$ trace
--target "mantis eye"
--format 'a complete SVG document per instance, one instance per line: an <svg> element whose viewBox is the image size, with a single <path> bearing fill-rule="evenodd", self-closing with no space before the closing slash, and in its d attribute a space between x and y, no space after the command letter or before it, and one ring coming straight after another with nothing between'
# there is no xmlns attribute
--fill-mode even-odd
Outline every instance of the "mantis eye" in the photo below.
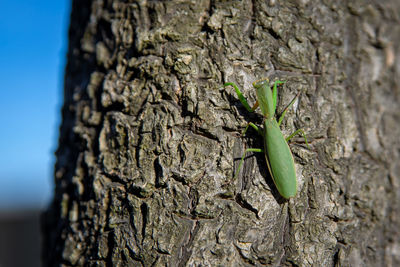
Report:
<svg viewBox="0 0 400 267"><path fill-rule="evenodd" d="M256 88L258 88L265 85L269 85L269 80L266 78L258 80L254 82L253 81L253 86Z"/></svg>

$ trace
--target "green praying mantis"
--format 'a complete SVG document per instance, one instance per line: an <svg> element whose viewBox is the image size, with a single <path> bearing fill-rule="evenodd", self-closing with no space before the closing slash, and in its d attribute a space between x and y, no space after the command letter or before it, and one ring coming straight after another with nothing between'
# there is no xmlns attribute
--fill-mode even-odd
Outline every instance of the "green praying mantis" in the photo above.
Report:
<svg viewBox="0 0 400 267"><path fill-rule="evenodd" d="M253 82L253 86L256 90L257 100L253 107L251 107L235 83L225 83L224 87L229 86L233 86L240 101L249 112L254 112L259 105L263 116L263 126L261 129L254 124L250 122L243 132L244 135L250 125L253 128L263 137L264 149L256 148L250 148L246 149L242 157L235 175L236 179L242 165L247 152L264 152L269 172L277 189L281 196L287 199L295 196L297 192L297 182L293 157L287 142L296 134L301 133L305 140L307 147L309 147L306 137L302 129L297 130L287 138L284 137L279 127L289 107L292 106L299 94L299 92L285 109L277 121L275 117L277 101L277 85L285 83L278 80L274 82L272 91L267 78Z"/></svg>

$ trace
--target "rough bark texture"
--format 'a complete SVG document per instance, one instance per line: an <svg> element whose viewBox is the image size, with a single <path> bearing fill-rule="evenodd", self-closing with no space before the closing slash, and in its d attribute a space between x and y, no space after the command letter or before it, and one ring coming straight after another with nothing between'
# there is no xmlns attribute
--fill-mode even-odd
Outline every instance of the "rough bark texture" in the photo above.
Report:
<svg viewBox="0 0 400 267"><path fill-rule="evenodd" d="M47 266L256 266L400 266L400 103L399 99L400 69L400 5L398 1L206 1L108 1L74 1L71 18L63 113L55 173L55 196L52 205L44 215L45 248L44 257ZM238 179L234 179L234 171L245 148L262 146L260 138L252 130L242 139L240 132L249 120L259 124L263 120L259 114L249 115L239 102L232 88L221 88L225 81L237 82L252 103L256 99L251 82L264 77L288 81L279 89L278 112L301 90L301 97L287 115L281 127L286 136L301 126L307 132L311 148L307 149L299 137L291 146L297 166L298 195L289 201L280 199L267 171L263 154L247 158Z"/></svg>

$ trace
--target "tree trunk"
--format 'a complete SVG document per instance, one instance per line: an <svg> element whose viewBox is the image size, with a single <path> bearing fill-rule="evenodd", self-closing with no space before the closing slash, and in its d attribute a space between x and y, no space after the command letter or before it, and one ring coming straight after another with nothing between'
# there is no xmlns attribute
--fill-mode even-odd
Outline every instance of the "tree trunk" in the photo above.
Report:
<svg viewBox="0 0 400 267"><path fill-rule="evenodd" d="M65 82L63 114L55 172L55 194L52 204L43 216L44 260L47 266L372 266L400 266L400 103L399 99L400 55L400 3L394 0L350 1L181 1L73 1ZM297 128L303 128L309 139L309 149L299 137L290 143L297 171L298 189L296 197L286 201L279 196L268 172L264 156L260 154L247 158L237 178L234 174L245 148L262 146L262 139L251 129L243 138L240 134L249 121L259 124L263 121L260 112L251 115L243 108L232 87L222 88L223 82L236 82L251 104L255 102L255 91L250 83L265 77L287 81L278 91L278 113L300 91L300 98L288 112L280 128L286 137Z"/></svg>

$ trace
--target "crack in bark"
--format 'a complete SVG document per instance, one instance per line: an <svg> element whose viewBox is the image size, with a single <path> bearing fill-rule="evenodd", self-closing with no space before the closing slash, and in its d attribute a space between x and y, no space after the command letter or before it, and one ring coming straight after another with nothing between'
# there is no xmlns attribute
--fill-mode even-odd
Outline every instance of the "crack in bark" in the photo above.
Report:
<svg viewBox="0 0 400 267"><path fill-rule="evenodd" d="M253 207L243 198L241 194L237 194L235 198L236 203L243 208L250 211L255 214L256 218L259 219L260 219L259 215L258 214L258 210Z"/></svg>
<svg viewBox="0 0 400 267"><path fill-rule="evenodd" d="M200 227L200 223L199 221L195 221L192 229L189 234L189 238L186 244L182 244L184 245L180 247L181 255L180 259L177 264L178 267L184 267L192 254L192 246L195 238L198 232Z"/></svg>

